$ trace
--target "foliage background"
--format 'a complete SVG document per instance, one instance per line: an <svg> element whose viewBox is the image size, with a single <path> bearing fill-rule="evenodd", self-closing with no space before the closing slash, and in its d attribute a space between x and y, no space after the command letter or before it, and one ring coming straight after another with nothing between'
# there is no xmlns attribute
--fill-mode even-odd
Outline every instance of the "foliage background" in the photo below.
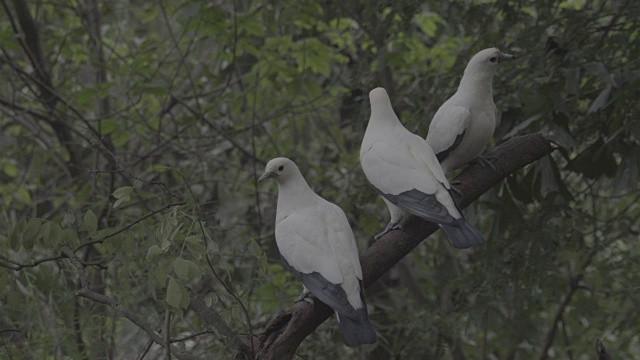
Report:
<svg viewBox="0 0 640 360"><path fill-rule="evenodd" d="M160 331L169 312L171 338L199 335L175 344L198 358L229 358L224 340L189 311L187 287L204 297L238 335L258 334L267 322L292 303L301 285L279 265L273 234L276 186L255 183L266 161L279 155L294 158L315 191L345 209L362 250L387 222L386 208L363 178L357 155L369 114L367 92L376 86L386 87L405 126L423 136L438 106L454 93L467 60L478 50L495 45L519 58L501 67L494 79L494 97L501 119L493 141L499 143L518 134L542 131L562 148L523 170L483 196L466 214L489 239L486 245L470 251L456 251L438 234L423 244L368 292L369 311L380 338L377 345L350 350L341 344L335 321L326 322L298 348L299 359L477 358L492 359L592 359L594 339L601 338L614 358L639 358L640 214L638 180L640 164L640 26L640 4L633 0L580 0L332 1L98 1L94 0L30 2L1 0L0 25L0 358L137 358L150 344L147 334L109 307L75 296L82 279L76 267L60 253L69 248L86 266L90 290L116 299ZM147 358L162 356L162 349L153 344Z"/></svg>

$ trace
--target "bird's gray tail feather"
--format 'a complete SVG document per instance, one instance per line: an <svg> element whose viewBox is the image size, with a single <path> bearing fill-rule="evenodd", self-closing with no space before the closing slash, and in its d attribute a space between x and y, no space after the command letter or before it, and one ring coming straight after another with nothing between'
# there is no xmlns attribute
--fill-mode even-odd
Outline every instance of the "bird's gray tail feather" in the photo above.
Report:
<svg viewBox="0 0 640 360"><path fill-rule="evenodd" d="M460 218L452 225L439 224L440 226L447 236L452 245L457 248L467 248L479 245L485 243L485 239L481 233L477 229L462 218Z"/></svg>
<svg viewBox="0 0 640 360"><path fill-rule="evenodd" d="M338 315L337 313L340 331L344 342L348 347L356 347L365 344L372 344L376 342L377 338L375 330L368 317L366 307L363 307L357 310L355 318L351 318L344 315Z"/></svg>

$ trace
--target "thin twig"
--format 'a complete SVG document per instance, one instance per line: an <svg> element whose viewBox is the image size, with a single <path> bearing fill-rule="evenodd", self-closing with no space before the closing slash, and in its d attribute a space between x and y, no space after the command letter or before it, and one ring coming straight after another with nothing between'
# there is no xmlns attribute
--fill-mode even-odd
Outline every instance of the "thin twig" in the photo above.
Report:
<svg viewBox="0 0 640 360"><path fill-rule="evenodd" d="M84 242L76 247L73 251L75 252L85 247L95 244L102 243L106 240L119 234L125 231L144 220L167 209L177 206L180 206L186 204L185 200L180 202L177 202L168 204L161 208L145 215L113 233L98 239L93 240Z"/></svg>
<svg viewBox="0 0 640 360"><path fill-rule="evenodd" d="M171 312L167 306L166 312L165 310L164 329L164 341L165 343L164 348L165 356L167 360L171 360L171 352L170 343L171 345L170 336L170 328L171 316Z"/></svg>
<svg viewBox="0 0 640 360"><path fill-rule="evenodd" d="M78 296L83 297L96 302L110 306L117 310L120 314L128 319L148 334L152 340L164 348L165 346L165 341L162 335L153 330L144 320L135 313L121 305L119 302L110 298L87 289L82 289L75 294ZM174 347L170 347L172 355L181 360L192 360L191 356L183 353Z"/></svg>
<svg viewBox="0 0 640 360"><path fill-rule="evenodd" d="M143 360L149 351L154 342L151 338L146 344L144 348L142 353L135 359L137 360Z"/></svg>

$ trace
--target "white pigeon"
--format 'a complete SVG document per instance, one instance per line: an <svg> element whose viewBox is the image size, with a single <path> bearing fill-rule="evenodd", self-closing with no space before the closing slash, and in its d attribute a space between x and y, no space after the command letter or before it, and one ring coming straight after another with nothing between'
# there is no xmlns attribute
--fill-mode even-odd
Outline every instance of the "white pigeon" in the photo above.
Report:
<svg viewBox="0 0 640 360"><path fill-rule="evenodd" d="M476 229L465 220L450 194L450 185L433 151L424 139L410 132L402 125L394 112L389 98L384 88L376 88L369 93L371 108L371 115L362 144L360 154L360 162L366 177L376 190L387 202L397 206L390 209L392 220L399 221L401 216L398 207L421 218L438 224L446 234L450 242L457 248L466 248L484 243L485 239ZM394 226L390 223L386 230Z"/></svg>
<svg viewBox="0 0 640 360"><path fill-rule="evenodd" d="M288 158L276 158L269 161L259 181L270 178L276 179L279 189L276 216L275 234L276 242L284 264L304 285L303 293L296 301L304 300L310 292L335 311L344 343L350 347L375 343L377 335L368 317L363 284L363 277L354 235L345 214L341 208L317 195L308 185L295 163Z"/></svg>
<svg viewBox="0 0 640 360"><path fill-rule="evenodd" d="M446 174L477 158L493 168L488 159L479 156L492 137L496 126L496 107L493 101L492 90L492 79L501 62L515 58L515 56L503 53L498 48L489 48L479 52L469 61L456 93L439 108L431 122L426 140L435 153L443 169Z"/></svg>

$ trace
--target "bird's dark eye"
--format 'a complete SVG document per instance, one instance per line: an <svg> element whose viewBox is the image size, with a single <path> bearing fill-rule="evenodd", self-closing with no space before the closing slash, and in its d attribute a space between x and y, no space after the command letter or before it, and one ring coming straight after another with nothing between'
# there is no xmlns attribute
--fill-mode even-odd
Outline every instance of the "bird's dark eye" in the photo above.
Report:
<svg viewBox="0 0 640 360"><path fill-rule="evenodd" d="M490 57L490 62L492 62L492 63L496 61L498 59L496 57L492 57L491 59Z"/></svg>
<svg viewBox="0 0 640 360"><path fill-rule="evenodd" d="M281 171L283 171L284 167L282 164L281 166L279 166L278 170Z"/></svg>

